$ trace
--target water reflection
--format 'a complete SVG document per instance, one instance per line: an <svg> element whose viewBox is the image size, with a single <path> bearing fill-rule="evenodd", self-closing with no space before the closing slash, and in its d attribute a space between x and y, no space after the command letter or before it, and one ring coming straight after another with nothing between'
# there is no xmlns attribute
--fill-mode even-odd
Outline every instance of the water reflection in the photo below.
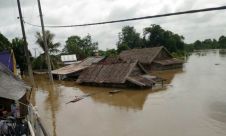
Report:
<svg viewBox="0 0 226 136"><path fill-rule="evenodd" d="M48 118L51 118L51 122L52 132L51 134L54 136L56 136L56 114L58 111L61 105L61 102L59 101L61 93L60 87L59 89L57 86L57 84L53 84L49 83L47 76L35 76L35 80L37 85L37 90L32 92L32 99L33 105L36 105L36 100L35 102L36 96L35 98L36 92L37 91L43 91L43 93L47 94L47 95L44 101L44 110L47 112L44 114L48 114L46 113L50 114L45 116ZM50 126L48 125L46 124L46 126Z"/></svg>
<svg viewBox="0 0 226 136"><path fill-rule="evenodd" d="M226 57L226 49L223 49L219 51L220 58L221 57L223 58Z"/></svg>
<svg viewBox="0 0 226 136"><path fill-rule="evenodd" d="M226 102L216 101L210 104L210 114L209 114L211 118L220 122L226 123Z"/></svg>
<svg viewBox="0 0 226 136"><path fill-rule="evenodd" d="M146 99L149 93L151 93L151 90L127 91L122 89L116 89L123 91L116 94L109 94L108 91L112 90L110 89L105 89L101 88L100 91L96 92L97 94L90 97L96 102L97 102L109 105L109 106L113 106L117 108L128 110L132 109L135 110L142 110ZM94 90L99 90L99 88L95 88L89 89L82 87L80 89L84 94L88 94L94 92Z"/></svg>

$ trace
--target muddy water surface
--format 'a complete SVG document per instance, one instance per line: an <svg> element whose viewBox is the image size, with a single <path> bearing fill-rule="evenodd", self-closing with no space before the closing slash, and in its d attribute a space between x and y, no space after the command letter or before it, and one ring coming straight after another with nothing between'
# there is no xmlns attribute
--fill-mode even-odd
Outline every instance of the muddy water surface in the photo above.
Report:
<svg viewBox="0 0 226 136"><path fill-rule="evenodd" d="M160 72L154 73L168 79L169 85L164 89L154 92L149 89L143 90L121 89L80 86L72 81L56 81L54 86L50 86L45 76L36 76L36 82L39 88L33 94L33 102L37 107L41 116L52 135L63 136L225 136L226 134L226 51L212 50L206 51L196 52L189 56L182 70ZM84 95L89 93L96 94L75 103L65 104L76 96ZM108 92L114 90L124 90L116 95L110 95Z"/></svg>

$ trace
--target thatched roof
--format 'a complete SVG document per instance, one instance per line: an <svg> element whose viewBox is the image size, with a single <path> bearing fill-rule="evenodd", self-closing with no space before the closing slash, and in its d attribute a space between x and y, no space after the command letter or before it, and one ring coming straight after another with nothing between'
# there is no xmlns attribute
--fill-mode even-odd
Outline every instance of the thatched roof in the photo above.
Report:
<svg viewBox="0 0 226 136"><path fill-rule="evenodd" d="M158 47L147 48L137 49L133 49L124 51L120 53L119 57L124 60L137 60L141 63L147 63L145 64L152 63L155 58L160 52L163 49L167 51L168 54L168 51L162 46Z"/></svg>
<svg viewBox="0 0 226 136"><path fill-rule="evenodd" d="M135 66L140 67L142 66L137 64L139 63L137 61L135 62L122 63L108 64L96 64L91 66L82 72L79 77L77 81L79 83L88 83L107 84L125 84L126 82L127 81L132 83L133 84L144 87L151 86L152 86L154 82L153 81L143 77L139 75L133 76L131 76L132 71L134 70ZM144 73L146 73L141 67L140 70Z"/></svg>
<svg viewBox="0 0 226 136"><path fill-rule="evenodd" d="M13 75L13 73L5 66L1 63L0 64L0 97L8 99L17 100L18 100L24 96L28 88L29 89L31 88L27 85L21 80Z"/></svg>
<svg viewBox="0 0 226 136"><path fill-rule="evenodd" d="M52 74L61 75L65 75L73 73L78 72L86 68L95 63L97 63L103 59L105 58L103 57L89 57L85 59L81 62L77 64L73 64L57 69L52 71Z"/></svg>

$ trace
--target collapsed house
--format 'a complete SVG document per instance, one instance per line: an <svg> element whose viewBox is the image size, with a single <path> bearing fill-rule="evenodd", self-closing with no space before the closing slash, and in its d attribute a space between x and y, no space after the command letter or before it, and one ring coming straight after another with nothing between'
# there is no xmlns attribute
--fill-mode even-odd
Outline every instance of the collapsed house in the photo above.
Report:
<svg viewBox="0 0 226 136"><path fill-rule="evenodd" d="M128 62L120 62L111 64L111 63L104 63L94 64L92 65L88 68L81 72L81 73L77 80L77 83L91 85L100 86L121 87L141 87L143 88L148 87L152 88L155 84L155 81L154 81L156 77L148 75L147 74L146 70L137 62L139 61L132 61Z"/></svg>
<svg viewBox="0 0 226 136"><path fill-rule="evenodd" d="M68 78L77 78L81 72L82 71L87 68L93 64L97 63L104 59L104 57L89 57L85 59L79 63L75 63L58 69L52 71L53 77L59 80L62 80Z"/></svg>
<svg viewBox="0 0 226 136"><path fill-rule="evenodd" d="M147 48L137 49L133 49L124 51L120 53L119 58L125 61L127 61L134 60L132 61L138 60L143 66L146 70L150 71L161 70L165 70L172 69L181 68L183 64L183 62L184 61L173 58L171 54L169 53L165 47L162 46L158 47Z"/></svg>

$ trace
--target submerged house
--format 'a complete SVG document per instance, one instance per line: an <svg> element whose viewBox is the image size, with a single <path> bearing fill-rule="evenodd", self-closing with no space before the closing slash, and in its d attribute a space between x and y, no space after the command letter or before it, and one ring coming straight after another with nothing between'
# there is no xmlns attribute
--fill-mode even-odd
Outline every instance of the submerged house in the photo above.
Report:
<svg viewBox="0 0 226 136"><path fill-rule="evenodd" d="M142 64L145 69L149 71L156 70L165 70L170 69L181 68L183 64L183 62L184 61L173 58L173 56L169 53L165 47L162 46L158 47L147 48L137 49L133 49L124 51L120 53L119 58L125 61L128 61L133 60L133 61L137 60Z"/></svg>
<svg viewBox="0 0 226 136"><path fill-rule="evenodd" d="M155 80L154 82L155 77L149 76L143 67L136 61L132 61L128 62L125 62L109 64L108 63L104 64L94 64L92 65L81 73L76 82L82 84L92 85L99 86L124 87L126 86L131 87L150 87L150 88L155 85Z"/></svg>
<svg viewBox="0 0 226 136"><path fill-rule="evenodd" d="M81 72L82 71L90 66L95 63L97 63L104 59L104 57L89 57L85 59L79 63L75 63L58 69L52 71L53 77L59 80L63 80L64 79L74 77L72 78L77 78Z"/></svg>

